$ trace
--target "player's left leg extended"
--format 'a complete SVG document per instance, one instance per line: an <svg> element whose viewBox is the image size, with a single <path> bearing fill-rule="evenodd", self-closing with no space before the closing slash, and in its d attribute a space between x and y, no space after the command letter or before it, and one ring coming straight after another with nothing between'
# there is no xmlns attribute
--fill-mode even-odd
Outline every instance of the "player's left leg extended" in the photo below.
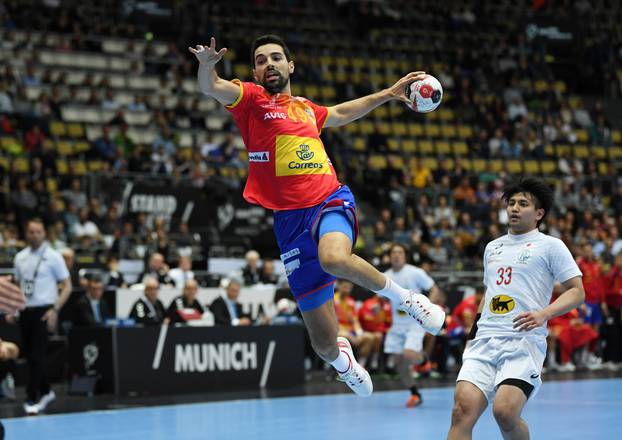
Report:
<svg viewBox="0 0 622 440"><path fill-rule="evenodd" d="M501 431L502 435L505 440L525 440L529 439L529 432L527 424L521 417L521 413L530 393L534 390L532 385L519 379L508 379L508 383L503 383L498 387L493 406L493 414Z"/></svg>
<svg viewBox="0 0 622 440"><path fill-rule="evenodd" d="M369 396L373 390L373 385L369 374L356 360L349 342L346 338L338 337L338 323L335 311L333 299L329 299L320 305L307 309L308 304L300 308L305 324L310 336L312 347L321 358L332 365L345 383L357 394L364 397ZM333 289L332 284L326 288Z"/></svg>

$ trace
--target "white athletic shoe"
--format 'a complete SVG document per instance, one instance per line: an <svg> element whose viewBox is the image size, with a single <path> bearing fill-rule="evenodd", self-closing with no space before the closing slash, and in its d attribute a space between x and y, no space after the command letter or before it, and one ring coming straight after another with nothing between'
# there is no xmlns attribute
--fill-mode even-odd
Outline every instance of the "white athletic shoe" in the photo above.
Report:
<svg viewBox="0 0 622 440"><path fill-rule="evenodd" d="M32 404L27 402L23 404L24 411L25 411L27 415L38 415L40 410L38 404Z"/></svg>
<svg viewBox="0 0 622 440"><path fill-rule="evenodd" d="M369 373L356 361L349 341L343 337L337 337L337 344L340 350L346 353L350 360L350 367L343 373L338 372L340 379L346 383L358 396L366 397L372 394L373 390L373 384Z"/></svg>
<svg viewBox="0 0 622 440"><path fill-rule="evenodd" d="M558 372L573 372L576 370L576 366L571 362L569 362L559 366L557 369Z"/></svg>
<svg viewBox="0 0 622 440"><path fill-rule="evenodd" d="M398 306L399 309L406 312L422 326L424 330L436 336L440 331L445 321L445 311L440 307L434 304L424 295L411 290L409 293L409 297Z"/></svg>
<svg viewBox="0 0 622 440"><path fill-rule="evenodd" d="M40 401L38 403L39 411L45 411L46 407L56 398L55 392L51 389L48 393L41 397Z"/></svg>

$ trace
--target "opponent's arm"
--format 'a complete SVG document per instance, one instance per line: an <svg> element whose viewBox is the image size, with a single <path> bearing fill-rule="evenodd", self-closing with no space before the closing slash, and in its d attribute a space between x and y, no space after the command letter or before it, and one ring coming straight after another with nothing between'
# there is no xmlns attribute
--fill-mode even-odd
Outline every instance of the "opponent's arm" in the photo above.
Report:
<svg viewBox="0 0 622 440"><path fill-rule="evenodd" d="M430 290L428 294L428 297L433 304L441 304L443 297L443 296L439 288L435 283Z"/></svg>
<svg viewBox="0 0 622 440"><path fill-rule="evenodd" d="M211 37L210 46L197 45L196 48L189 47L189 51L194 54L200 63L198 71L198 81L201 92L214 98L224 105L230 105L237 99L240 93L240 87L228 80L223 79L219 77L215 69L216 64L219 62L227 51L227 49L223 48L216 52L216 47L215 38Z"/></svg>
<svg viewBox="0 0 622 440"><path fill-rule="evenodd" d="M481 316L483 309L485 301L485 292L484 290L484 294L478 306L477 312L472 325L469 333L467 336L467 340L471 340L474 339L477 331L478 330L477 323Z"/></svg>
<svg viewBox="0 0 622 440"><path fill-rule="evenodd" d="M576 276L562 283L562 292L556 300L540 311L532 311L519 314L514 320L514 327L520 331L525 331L530 330L542 325L546 321L552 318L559 316L576 308L582 304L585 298L585 294L582 281L582 277Z"/></svg>
<svg viewBox="0 0 622 440"><path fill-rule="evenodd" d="M336 127L344 125L362 117L379 106L391 100L399 100L407 103L411 103L405 95L405 88L408 83L419 80L424 78L425 72L418 71L410 73L398 81L391 87L367 96L356 99L330 107L329 108L329 114L324 127Z"/></svg>

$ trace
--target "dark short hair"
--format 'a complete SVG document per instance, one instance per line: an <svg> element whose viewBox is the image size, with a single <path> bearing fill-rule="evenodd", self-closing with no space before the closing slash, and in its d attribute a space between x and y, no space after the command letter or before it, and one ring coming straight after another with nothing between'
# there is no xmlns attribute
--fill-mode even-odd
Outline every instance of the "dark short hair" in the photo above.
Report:
<svg viewBox="0 0 622 440"><path fill-rule="evenodd" d="M389 255L391 254L396 247L402 248L406 256L408 257L409 250L408 250L407 246L401 243L400 243L395 242L391 244L388 251Z"/></svg>
<svg viewBox="0 0 622 440"><path fill-rule="evenodd" d="M251 64L254 68L255 64L255 52L257 48L263 45L270 44L276 44L282 47L284 53L287 61L291 60L290 52L287 46L282 38L276 35L272 34L267 34L258 37L254 40L251 46Z"/></svg>
<svg viewBox="0 0 622 440"><path fill-rule="evenodd" d="M538 227L542 221L553 207L553 202L554 198L553 191L543 180L533 177L523 177L504 186L502 198L507 204L510 198L516 194L523 193L530 194L533 198L536 209L543 209L545 212L543 217L537 223Z"/></svg>
<svg viewBox="0 0 622 440"><path fill-rule="evenodd" d="M30 224L31 223L36 223L42 225L44 228L45 230L45 224L43 220L39 217L31 217L33 218L29 218L26 222L26 226L27 228Z"/></svg>

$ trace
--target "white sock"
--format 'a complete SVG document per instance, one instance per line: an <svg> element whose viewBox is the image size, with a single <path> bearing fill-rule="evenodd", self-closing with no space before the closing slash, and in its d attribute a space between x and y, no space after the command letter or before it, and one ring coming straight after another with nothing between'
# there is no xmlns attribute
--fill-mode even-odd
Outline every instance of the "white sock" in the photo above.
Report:
<svg viewBox="0 0 622 440"><path fill-rule="evenodd" d="M344 350L339 350L339 356L333 361L329 363L336 369L338 373L342 374L348 371L352 365L353 359L350 359L350 357Z"/></svg>
<svg viewBox="0 0 622 440"><path fill-rule="evenodd" d="M386 278L386 283L384 288L380 290L374 292L379 295L383 296L396 303L401 303L408 298L409 292L407 289L405 289L387 277Z"/></svg>

